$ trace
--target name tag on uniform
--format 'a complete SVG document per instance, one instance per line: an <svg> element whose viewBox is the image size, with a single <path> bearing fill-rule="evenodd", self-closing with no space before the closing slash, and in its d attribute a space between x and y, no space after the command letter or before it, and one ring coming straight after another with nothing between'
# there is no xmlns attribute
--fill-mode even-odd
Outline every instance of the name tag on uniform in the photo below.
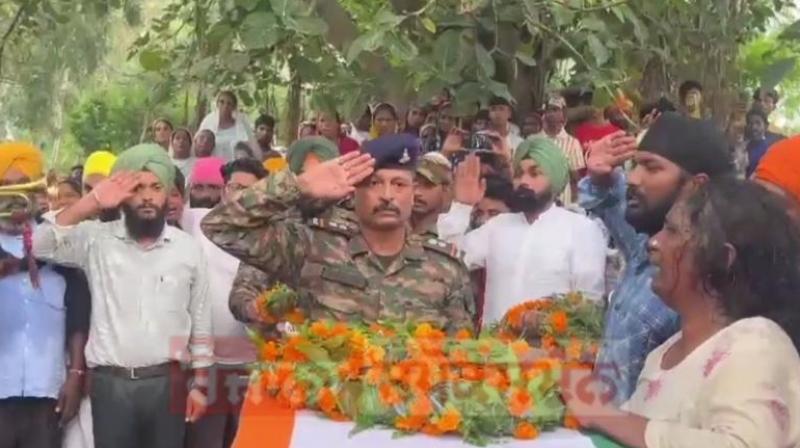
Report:
<svg viewBox="0 0 800 448"><path fill-rule="evenodd" d="M329 266L325 266L322 271L321 276L324 280L332 281L363 290L368 286L368 281L358 270L351 268Z"/></svg>

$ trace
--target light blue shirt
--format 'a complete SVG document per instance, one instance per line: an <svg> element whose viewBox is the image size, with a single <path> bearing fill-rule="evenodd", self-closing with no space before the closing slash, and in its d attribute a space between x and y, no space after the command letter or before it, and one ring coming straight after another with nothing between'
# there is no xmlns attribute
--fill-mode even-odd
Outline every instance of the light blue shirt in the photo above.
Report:
<svg viewBox="0 0 800 448"><path fill-rule="evenodd" d="M17 273L0 279L0 399L12 397L28 397L57 398L65 379L65 334L66 316L65 303L66 281L48 265L39 269L40 289L33 288L28 272ZM20 258L23 254L22 236L0 234L0 246L6 252Z"/></svg>
<svg viewBox="0 0 800 448"><path fill-rule="evenodd" d="M648 237L635 231L625 218L627 181L621 171L613 173L613 185L608 189L601 188L593 184L588 177L579 182L579 203L584 209L601 218L625 259L625 269L618 287L612 294L606 317L602 345L596 364L596 372L615 386L615 403L622 404L633 394L647 355L679 330L679 316L664 304L650 287L655 268L650 262L646 248Z"/></svg>

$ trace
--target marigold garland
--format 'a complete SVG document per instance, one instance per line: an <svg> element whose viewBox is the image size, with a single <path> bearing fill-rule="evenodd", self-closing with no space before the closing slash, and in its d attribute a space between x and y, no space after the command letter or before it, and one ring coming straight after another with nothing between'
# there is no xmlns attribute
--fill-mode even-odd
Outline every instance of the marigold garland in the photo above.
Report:
<svg viewBox="0 0 800 448"><path fill-rule="evenodd" d="M477 338L465 329L450 337L430 324L382 322L368 324L321 321L299 323L292 334L277 342L258 340L260 357L258 368L260 387L289 408L317 410L329 419L355 421L357 431L379 426L390 427L403 434L419 432L434 436L458 434L471 444L484 445L497 438L534 439L542 432L561 426L576 427L575 418L565 416L565 408L560 396L559 383L562 370L572 365L584 365L596 351L596 341L600 336L602 316L599 308L576 295L528 302L512 309L501 324L485 331ZM264 294L261 309L277 323L296 311L296 298L290 290L279 285ZM526 328L527 314L531 311L540 312L538 329ZM539 350L539 357L531 358L532 349Z"/></svg>

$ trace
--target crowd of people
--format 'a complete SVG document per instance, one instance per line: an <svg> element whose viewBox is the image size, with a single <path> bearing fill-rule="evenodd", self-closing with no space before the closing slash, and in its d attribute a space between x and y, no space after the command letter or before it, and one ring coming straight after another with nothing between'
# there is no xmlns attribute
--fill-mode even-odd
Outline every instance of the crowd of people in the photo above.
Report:
<svg viewBox="0 0 800 448"><path fill-rule="evenodd" d="M334 110L322 110L302 125L287 149L275 145L275 118L261 114L252 126L230 90L219 93L216 108L194 132L159 118L152 125L152 140L117 153L100 150L44 189L46 167L42 152L26 142L0 142L0 212L0 448L230 447L234 441L250 365L257 357L247 332L278 338L288 327L266 321L259 297L278 283L294 290L308 319L429 322L452 334L465 328L475 333L500 321L510 309L529 300L577 293L607 309L593 383L602 401L567 391L563 399L579 423L631 447L800 447L800 307L795 297L800 288L800 136L786 139L768 121L779 99L774 91L758 90L741 132L723 132L708 121L700 83L683 83L677 108L665 98L639 108L639 115L624 100L603 109L588 106L584 95L550 95L541 110L515 117L514 103L498 96L470 116L456 116L447 93L401 112L388 102L369 106L351 125ZM541 323L533 310L523 320L533 328Z"/></svg>

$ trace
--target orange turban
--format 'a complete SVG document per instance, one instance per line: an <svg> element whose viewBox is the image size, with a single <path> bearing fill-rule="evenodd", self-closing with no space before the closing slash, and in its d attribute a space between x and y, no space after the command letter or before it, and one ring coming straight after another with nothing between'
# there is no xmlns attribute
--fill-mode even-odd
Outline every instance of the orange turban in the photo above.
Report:
<svg viewBox="0 0 800 448"><path fill-rule="evenodd" d="M36 147L30 143L17 141L0 143L0 177L4 176L10 169L15 169L23 173L32 181L38 180L43 176L44 168L44 158L42 152Z"/></svg>
<svg viewBox="0 0 800 448"><path fill-rule="evenodd" d="M800 135L794 137L782 140L772 145L760 161L754 173L754 178L760 180L776 185L793 197L796 201L800 202Z"/></svg>

